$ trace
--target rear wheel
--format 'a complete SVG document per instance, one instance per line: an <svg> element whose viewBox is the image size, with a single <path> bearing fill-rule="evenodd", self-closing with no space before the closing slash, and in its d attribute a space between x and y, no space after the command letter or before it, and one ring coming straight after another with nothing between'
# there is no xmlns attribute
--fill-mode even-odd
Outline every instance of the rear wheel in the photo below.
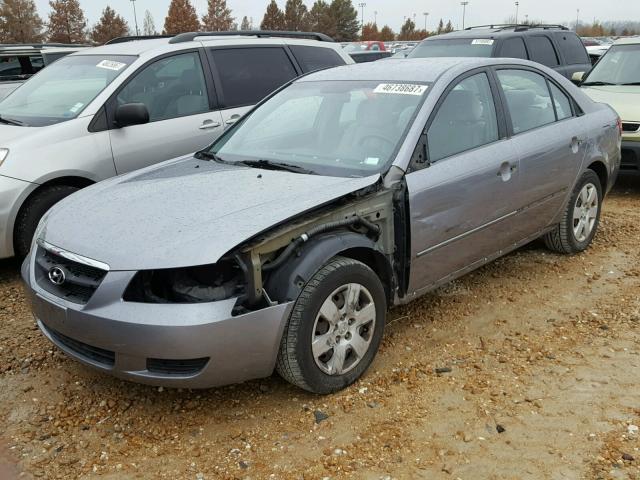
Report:
<svg viewBox="0 0 640 480"><path fill-rule="evenodd" d="M14 249L16 257L20 259L24 258L29 252L34 234L40 220L49 209L64 198L77 191L79 188L66 185L52 185L41 189L36 195L29 199L19 212L14 229Z"/></svg>
<svg viewBox="0 0 640 480"><path fill-rule="evenodd" d="M553 251L565 254L572 254L581 252L587 249L592 242L598 229L603 197L601 184L599 178L595 172L588 170L583 175L574 190L562 218L561 222L550 232L544 236L545 245Z"/></svg>
<svg viewBox="0 0 640 480"><path fill-rule="evenodd" d="M383 333L386 314L386 299L384 289L378 276L365 264L349 258L335 257L312 277L303 290L295 304L281 342L276 370L285 380L313 393L326 394L340 390L354 382L367 370L376 355Z"/></svg>

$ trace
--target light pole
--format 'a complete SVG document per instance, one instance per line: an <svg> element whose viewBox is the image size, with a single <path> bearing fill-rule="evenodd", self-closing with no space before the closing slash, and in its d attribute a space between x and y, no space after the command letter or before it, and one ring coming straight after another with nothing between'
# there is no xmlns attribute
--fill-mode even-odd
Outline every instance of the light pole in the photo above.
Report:
<svg viewBox="0 0 640 480"><path fill-rule="evenodd" d="M579 24L579 19L580 9L577 9L576 25L575 29L576 33L578 32Z"/></svg>
<svg viewBox="0 0 640 480"><path fill-rule="evenodd" d="M529 23L529 16L527 13L525 16L525 24L528 25Z"/></svg>
<svg viewBox="0 0 640 480"><path fill-rule="evenodd" d="M374 24L377 25L377 17L378 11L374 11Z"/></svg>
<svg viewBox="0 0 640 480"><path fill-rule="evenodd" d="M424 27L425 33L427 30L427 21L429 14L429 12L424 12L423 14L425 18Z"/></svg>
<svg viewBox="0 0 640 480"><path fill-rule="evenodd" d="M515 3L516 9L515 22L516 26L518 24L519 6L519 1L516 1Z"/></svg>
<svg viewBox="0 0 640 480"><path fill-rule="evenodd" d="M364 10L366 6L366 3L363 2L358 4L358 5L362 10L362 18L361 22L362 30L364 27Z"/></svg>
<svg viewBox="0 0 640 480"><path fill-rule="evenodd" d="M134 15L135 28L136 32L136 36L139 36L139 31L137 19L136 7L135 4L136 0L129 0L131 1L133 5Z"/></svg>
<svg viewBox="0 0 640 480"><path fill-rule="evenodd" d="M469 1L464 1L460 3L463 7L463 11L462 26L463 31L465 28L466 8L468 4L469 6Z"/></svg>

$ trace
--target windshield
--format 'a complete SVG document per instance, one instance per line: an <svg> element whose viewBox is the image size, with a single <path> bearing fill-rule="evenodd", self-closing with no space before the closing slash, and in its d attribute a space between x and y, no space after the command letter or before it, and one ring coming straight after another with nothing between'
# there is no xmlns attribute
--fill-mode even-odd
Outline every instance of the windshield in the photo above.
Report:
<svg viewBox="0 0 640 480"><path fill-rule="evenodd" d="M355 44L350 44L346 45L343 49L347 52L354 52L366 50L366 45L357 43Z"/></svg>
<svg viewBox="0 0 640 480"><path fill-rule="evenodd" d="M611 47L609 51L599 61L585 80L584 85L600 83L620 85L629 84L636 84L640 83L640 44L635 45L618 45Z"/></svg>
<svg viewBox="0 0 640 480"><path fill-rule="evenodd" d="M408 58L456 57L491 57L495 40L488 39L456 38L458 39L427 40L421 43L408 55Z"/></svg>
<svg viewBox="0 0 640 480"><path fill-rule="evenodd" d="M227 162L248 162L265 161L293 166L318 174L334 176L365 176L384 171L385 167L390 163L414 116L427 94L428 84L389 83L378 81L328 81L324 82L298 82L285 89L259 107L233 130L213 145L211 152Z"/></svg>
<svg viewBox="0 0 640 480"><path fill-rule="evenodd" d="M68 56L56 62L33 77L0 103L0 117L22 123L29 126L44 126L63 122L77 117L91 101L128 67L137 58L133 56Z"/></svg>

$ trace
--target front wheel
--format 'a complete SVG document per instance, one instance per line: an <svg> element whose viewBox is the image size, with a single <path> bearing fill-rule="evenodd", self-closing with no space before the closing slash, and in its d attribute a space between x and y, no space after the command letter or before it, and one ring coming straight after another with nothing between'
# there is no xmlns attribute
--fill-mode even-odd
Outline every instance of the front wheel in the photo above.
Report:
<svg viewBox="0 0 640 480"><path fill-rule="evenodd" d="M349 258L335 257L314 275L304 288L296 302L282 338L276 369L284 379L301 388L314 393L327 394L343 389L360 378L372 362L377 352L382 338L386 315L386 295L380 279L367 265Z"/></svg>
<svg viewBox="0 0 640 480"><path fill-rule="evenodd" d="M599 177L591 170L587 170L582 176L575 188L569 201L560 223L550 232L544 236L545 245L552 251L565 254L574 254L586 250L592 242L598 229L603 198L602 188Z"/></svg>

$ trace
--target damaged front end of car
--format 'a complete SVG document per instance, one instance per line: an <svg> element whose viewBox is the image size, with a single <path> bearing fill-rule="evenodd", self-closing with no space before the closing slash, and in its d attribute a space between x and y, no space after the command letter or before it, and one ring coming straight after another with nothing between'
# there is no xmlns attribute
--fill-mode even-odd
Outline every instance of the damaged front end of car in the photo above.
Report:
<svg viewBox="0 0 640 480"><path fill-rule="evenodd" d="M389 189L377 184L346 196L314 210L297 216L247 241L230 251L214 264L171 269L146 270L137 272L125 292L123 300L133 302L167 304L184 304L214 302L236 298L234 315L240 315L285 302L294 301L310 277L330 259L339 254L353 257L366 263L379 274L386 287L391 301L397 292L399 271L396 267L403 263L398 254L404 250L396 248L397 237L396 232L397 212L404 204L398 201L396 189Z"/></svg>

